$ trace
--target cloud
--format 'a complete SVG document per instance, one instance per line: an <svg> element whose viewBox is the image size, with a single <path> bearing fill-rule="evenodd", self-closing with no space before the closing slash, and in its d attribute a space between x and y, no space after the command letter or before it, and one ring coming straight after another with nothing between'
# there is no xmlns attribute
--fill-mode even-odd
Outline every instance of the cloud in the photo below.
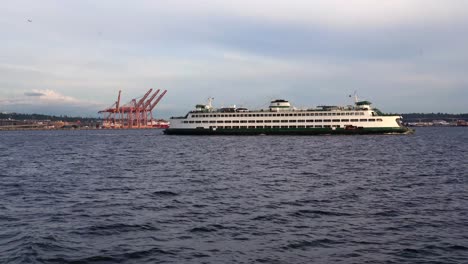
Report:
<svg viewBox="0 0 468 264"><path fill-rule="evenodd" d="M452 23L458 20L466 20L465 11L468 7L468 2L461 0L450 0L446 1L432 0L394 0L390 1L360 0L347 1L337 0L318 1L300 0L279 1L263 0L241 0L228 2L213 0L174 0L172 1L145 1L144 4L147 8L164 16L174 16L190 18L197 17L211 17L216 16L220 17L233 16L268 21L278 23L286 23L316 25L328 27L348 29L357 28L375 28L418 23L422 24L443 23Z"/></svg>
<svg viewBox="0 0 468 264"><path fill-rule="evenodd" d="M150 88L169 89L169 94L162 100L160 109L168 114L184 114L195 104L209 96L215 96L218 104L241 104L254 106L273 97L289 98L299 105L335 104L340 96L357 91L369 99L379 102L379 107L397 111L405 106L412 111L463 111L466 81L468 34L467 1L411 0L378 1L370 0L343 1L339 0L316 1L294 0L287 1L241 0L228 2L217 0L190 0L117 2L109 0L64 3L47 1L11 1L5 4L6 13L0 16L0 30L6 42L0 42L0 99L0 108L28 110L54 109L58 113L74 110L75 114L94 113L100 109L99 104L106 106L115 101L118 90L122 90L123 102L142 95ZM443 94L450 101L430 105L424 102L434 101ZM25 18L31 18L34 22L28 23Z"/></svg>
<svg viewBox="0 0 468 264"><path fill-rule="evenodd" d="M70 96L66 96L55 91L49 89L41 90L37 89L33 89L33 94L39 94L40 96L40 100L46 103L65 103L80 104L84 104L84 102Z"/></svg>
<svg viewBox="0 0 468 264"><path fill-rule="evenodd" d="M80 100L73 97L64 95L56 91L49 89L33 89L32 91L24 92L24 94L12 98L4 99L0 98L0 106L4 107L3 111L11 111L25 113L32 112L56 114L81 115L94 115L99 109L104 107L102 103Z"/></svg>
<svg viewBox="0 0 468 264"><path fill-rule="evenodd" d="M25 92L24 95L27 96L42 96L46 95L44 93L36 92Z"/></svg>

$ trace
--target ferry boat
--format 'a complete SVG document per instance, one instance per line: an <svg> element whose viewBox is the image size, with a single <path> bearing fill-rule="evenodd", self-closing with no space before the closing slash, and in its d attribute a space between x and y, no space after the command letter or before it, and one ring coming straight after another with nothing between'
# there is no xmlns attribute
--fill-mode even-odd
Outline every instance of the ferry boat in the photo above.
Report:
<svg viewBox="0 0 468 264"><path fill-rule="evenodd" d="M384 114L377 109L372 107L370 101L359 101L356 95L354 105L342 106L322 106L306 109L298 109L292 106L289 101L281 99L271 101L268 109L250 110L246 108L233 106L216 109L212 105L212 98L208 98L208 104L199 104L184 117L171 117L170 127L163 131L168 135L309 135L332 134L407 134L414 131L403 125L401 116Z"/></svg>

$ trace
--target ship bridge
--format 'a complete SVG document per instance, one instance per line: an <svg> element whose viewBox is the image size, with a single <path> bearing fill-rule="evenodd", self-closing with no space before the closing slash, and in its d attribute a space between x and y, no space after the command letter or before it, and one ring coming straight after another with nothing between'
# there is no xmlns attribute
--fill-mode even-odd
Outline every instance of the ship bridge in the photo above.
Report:
<svg viewBox="0 0 468 264"><path fill-rule="evenodd" d="M282 99L272 100L269 107L270 111L285 111L290 110L291 106L290 102Z"/></svg>

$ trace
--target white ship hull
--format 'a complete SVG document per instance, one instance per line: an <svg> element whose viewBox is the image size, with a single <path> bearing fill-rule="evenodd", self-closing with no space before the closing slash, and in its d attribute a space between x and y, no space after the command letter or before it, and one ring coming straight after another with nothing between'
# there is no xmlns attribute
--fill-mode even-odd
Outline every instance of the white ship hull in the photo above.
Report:
<svg viewBox="0 0 468 264"><path fill-rule="evenodd" d="M302 135L325 134L355 134L384 133L407 133L412 131L400 124L401 116L392 116L380 115L368 105L358 107L305 110L299 110L288 107L276 106L270 106L269 110L249 111L239 111L235 108L226 108L224 111L220 110L212 111L204 109L190 112L184 117L175 117L171 118L171 124L170 128L165 130L166 134L201 134L205 135L222 134L230 135L243 134L249 135L256 134L289 134Z"/></svg>

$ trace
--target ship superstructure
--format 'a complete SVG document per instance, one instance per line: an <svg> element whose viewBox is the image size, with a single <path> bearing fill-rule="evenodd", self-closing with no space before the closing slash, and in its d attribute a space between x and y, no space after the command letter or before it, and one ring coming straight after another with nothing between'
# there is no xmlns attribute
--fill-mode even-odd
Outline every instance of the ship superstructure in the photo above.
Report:
<svg viewBox="0 0 468 264"><path fill-rule="evenodd" d="M211 97L206 104L196 105L196 109L189 112L185 117L171 117L171 127L165 130L165 134L208 135L254 135L258 134L275 135L284 135L288 134L297 135L332 134L366 134L407 133L411 130L403 126L401 121L402 117L397 115L386 115L371 106L371 102L355 100L354 105L344 106L320 106L308 109L297 109L291 106L289 101L281 99L271 101L268 109L250 110L233 106L216 109L212 105Z"/></svg>

